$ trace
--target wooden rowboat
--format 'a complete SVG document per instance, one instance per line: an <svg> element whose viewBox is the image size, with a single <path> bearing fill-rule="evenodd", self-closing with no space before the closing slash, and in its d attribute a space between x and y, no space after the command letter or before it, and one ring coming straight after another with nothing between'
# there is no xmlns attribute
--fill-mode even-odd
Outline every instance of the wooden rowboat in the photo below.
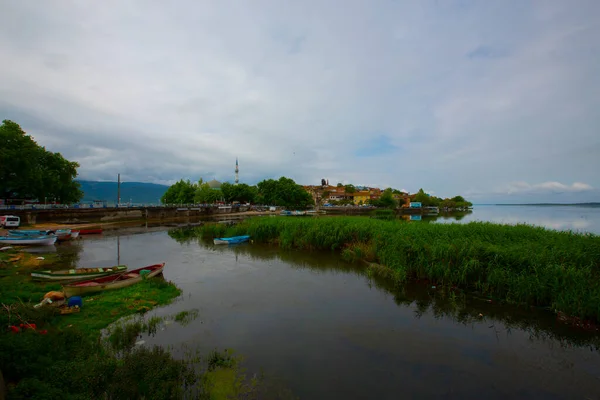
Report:
<svg viewBox="0 0 600 400"><path fill-rule="evenodd" d="M115 276L109 276L72 283L63 285L63 291L67 297L79 295L85 295L102 291L118 289L130 286L140 282L145 279L151 278L162 273L165 263L162 263L141 268L122 273ZM146 273L142 273L143 270L150 271Z"/></svg>
<svg viewBox="0 0 600 400"><path fill-rule="evenodd" d="M78 230L80 235L100 234L103 232L102 228L91 228L89 229L80 229Z"/></svg>
<svg viewBox="0 0 600 400"><path fill-rule="evenodd" d="M8 230L9 234L13 236L37 236L50 235L54 234L58 236L65 235L72 232L68 229L60 229L58 230Z"/></svg>
<svg viewBox="0 0 600 400"><path fill-rule="evenodd" d="M52 281L71 280L69 281L87 280L116 274L127 270L127 266L113 266L115 267L101 268L84 268L65 270L52 271L48 270L31 272L31 277L35 280Z"/></svg>
<svg viewBox="0 0 600 400"><path fill-rule="evenodd" d="M249 240L250 236L248 235L244 235L242 236L238 236L223 238L215 238L214 240L214 244L235 244L245 242Z"/></svg>
<svg viewBox="0 0 600 400"><path fill-rule="evenodd" d="M57 241L57 237L53 235L35 237L37 236L16 236L0 237L0 245L4 244L17 245L29 245L48 246L52 245Z"/></svg>

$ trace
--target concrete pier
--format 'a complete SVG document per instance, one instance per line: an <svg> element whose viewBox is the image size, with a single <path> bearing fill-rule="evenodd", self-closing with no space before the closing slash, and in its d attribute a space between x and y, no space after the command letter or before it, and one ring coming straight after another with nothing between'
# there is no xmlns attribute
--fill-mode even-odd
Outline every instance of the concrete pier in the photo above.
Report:
<svg viewBox="0 0 600 400"><path fill-rule="evenodd" d="M88 222L106 222L136 220L156 220L174 218L197 217L221 214L234 214L247 211L249 207L226 207L222 208L209 206L205 207L193 206L165 206L145 207L118 207L96 208L70 208L24 209L8 209L0 210L0 215L13 215L21 217L21 223L30 225L38 223L51 222L67 223Z"/></svg>

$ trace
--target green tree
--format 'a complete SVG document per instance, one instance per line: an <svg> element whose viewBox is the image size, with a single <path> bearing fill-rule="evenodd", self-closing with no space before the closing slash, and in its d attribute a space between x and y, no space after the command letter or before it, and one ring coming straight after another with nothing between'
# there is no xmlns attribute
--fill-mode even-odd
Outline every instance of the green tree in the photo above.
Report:
<svg viewBox="0 0 600 400"><path fill-rule="evenodd" d="M197 189L199 185L202 185L202 180L201 178L198 184L193 183L189 180L185 181L182 178L181 180L170 186L161 198L161 202L164 204L190 204L194 202L194 197Z"/></svg>
<svg viewBox="0 0 600 400"><path fill-rule="evenodd" d="M78 163L69 161L59 153L53 153L38 145L33 138L25 133L17 123L5 119L0 126L0 198L11 199L28 199L42 201L47 198L62 203L73 203L79 201L83 196L79 183L75 181L77 174Z"/></svg>
<svg viewBox="0 0 600 400"><path fill-rule="evenodd" d="M432 202L430 196L421 188L414 197L413 202L419 202L424 206L428 206L432 205Z"/></svg>
<svg viewBox="0 0 600 400"><path fill-rule="evenodd" d="M398 205L397 201L395 200L393 196L393 192L391 188L389 188L384 190L381 196L374 205L381 207L392 209L395 209Z"/></svg>
<svg viewBox="0 0 600 400"><path fill-rule="evenodd" d="M350 184L346 185L344 187L346 193L355 193L356 191L356 189L354 185Z"/></svg>
<svg viewBox="0 0 600 400"><path fill-rule="evenodd" d="M314 202L311 195L300 185L296 184L291 178L282 177L278 180L270 179L261 181L257 184L259 200L262 204L266 204L286 207L287 208L295 208L302 209L314 205Z"/></svg>
<svg viewBox="0 0 600 400"><path fill-rule="evenodd" d="M257 187L244 184L239 184L235 185L228 182L226 182L221 185L221 190L224 198L226 202L254 203L256 199L257 195Z"/></svg>
<svg viewBox="0 0 600 400"><path fill-rule="evenodd" d="M206 183L203 184L201 180L197 187L193 199L194 203L203 203L207 204L214 203L224 198L222 191L218 189L213 189Z"/></svg>

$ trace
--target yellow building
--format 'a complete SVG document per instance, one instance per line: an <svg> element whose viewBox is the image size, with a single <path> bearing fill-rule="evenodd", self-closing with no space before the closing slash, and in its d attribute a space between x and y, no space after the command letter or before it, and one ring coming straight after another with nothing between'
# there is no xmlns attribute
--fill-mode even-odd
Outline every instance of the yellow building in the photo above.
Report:
<svg viewBox="0 0 600 400"><path fill-rule="evenodd" d="M356 205L362 204L366 204L369 199L370 199L371 195L370 191L357 191L352 194L353 198L353 203Z"/></svg>

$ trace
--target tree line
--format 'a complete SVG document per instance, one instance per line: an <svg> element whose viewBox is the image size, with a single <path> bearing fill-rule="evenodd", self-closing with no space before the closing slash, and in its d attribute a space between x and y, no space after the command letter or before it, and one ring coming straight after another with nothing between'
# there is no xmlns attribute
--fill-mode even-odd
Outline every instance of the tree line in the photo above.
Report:
<svg viewBox="0 0 600 400"><path fill-rule="evenodd" d="M206 204L218 202L232 203L237 202L242 203L265 204L290 208L304 209L315 205L312 197L303 187L289 178L282 177L277 180L271 179L264 180L253 186L246 184L234 184L227 182L222 183L220 189L214 189L201 179L197 182L182 179L169 187L161 199L162 204Z"/></svg>
<svg viewBox="0 0 600 400"><path fill-rule="evenodd" d="M10 202L19 202L25 200L36 200L40 202L50 201L66 204L78 202L83 196L80 185L75 179L78 174L77 170L79 164L66 159L59 153L52 152L41 146L30 136L26 134L18 124L9 120L4 120L0 126L0 199L4 199Z"/></svg>

